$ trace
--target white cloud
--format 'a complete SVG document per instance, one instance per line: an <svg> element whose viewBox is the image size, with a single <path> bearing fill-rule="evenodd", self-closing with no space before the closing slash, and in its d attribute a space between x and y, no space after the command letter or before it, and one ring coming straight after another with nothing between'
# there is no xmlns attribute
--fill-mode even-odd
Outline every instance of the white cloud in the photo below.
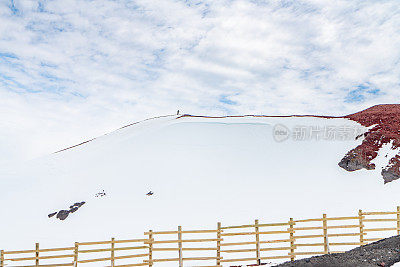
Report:
<svg viewBox="0 0 400 267"><path fill-rule="evenodd" d="M268 114L313 113L339 115L353 112L374 104L392 102L399 97L400 21L400 7L396 1L234 1L175 1L171 0L115 1L16 1L0 2L0 137L0 162L12 158L23 158L40 155L114 129L126 123L155 115L175 112L178 108L189 113L224 114Z"/></svg>

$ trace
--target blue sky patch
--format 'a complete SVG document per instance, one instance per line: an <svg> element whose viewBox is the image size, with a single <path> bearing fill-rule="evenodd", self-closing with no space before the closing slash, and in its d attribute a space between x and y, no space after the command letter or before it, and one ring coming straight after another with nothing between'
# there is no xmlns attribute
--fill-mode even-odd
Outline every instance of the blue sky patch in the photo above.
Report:
<svg viewBox="0 0 400 267"><path fill-rule="evenodd" d="M17 15L21 12L19 10L15 5L15 4L14 0L10 0L10 2L9 7L12 13L12 14Z"/></svg>
<svg viewBox="0 0 400 267"><path fill-rule="evenodd" d="M221 95L219 98L219 102L223 103L224 104L233 105L237 105L237 102L234 101L229 99L230 96L226 95Z"/></svg>
<svg viewBox="0 0 400 267"><path fill-rule="evenodd" d="M366 98L376 95L380 95L381 93L380 89L374 88L371 84L367 83L366 84L362 84L358 85L352 90L349 92L345 98L345 102L348 103L356 103L365 101Z"/></svg>
<svg viewBox="0 0 400 267"><path fill-rule="evenodd" d="M15 54L4 52L0 52L0 59L8 59L6 58L11 59L9 58L14 59L18 59L18 58Z"/></svg>
<svg viewBox="0 0 400 267"><path fill-rule="evenodd" d="M38 9L37 7L38 12L45 12L45 7L43 2L42 1L38 1Z"/></svg>
<svg viewBox="0 0 400 267"><path fill-rule="evenodd" d="M53 75L49 73L44 71L45 72L41 72L40 75L41 77L45 78L49 81L52 82L56 82L62 80L56 76Z"/></svg>

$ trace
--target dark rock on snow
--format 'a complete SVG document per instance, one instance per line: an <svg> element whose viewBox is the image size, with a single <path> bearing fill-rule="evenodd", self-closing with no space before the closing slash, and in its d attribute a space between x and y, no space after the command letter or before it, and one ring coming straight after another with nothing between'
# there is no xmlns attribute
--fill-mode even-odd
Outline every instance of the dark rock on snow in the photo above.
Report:
<svg viewBox="0 0 400 267"><path fill-rule="evenodd" d="M58 212L56 217L61 220L65 220L68 216L70 212L69 210L61 210Z"/></svg>
<svg viewBox="0 0 400 267"><path fill-rule="evenodd" d="M48 217L50 218L57 214L56 218L61 219L59 220L64 220L68 217L70 213L74 213L75 212L87 202L83 201L81 202L77 202L70 206L69 209L70 210L60 210L60 211L49 214Z"/></svg>
<svg viewBox="0 0 400 267"><path fill-rule="evenodd" d="M50 218L57 214L57 212L54 212L50 214L47 216Z"/></svg>
<svg viewBox="0 0 400 267"><path fill-rule="evenodd" d="M375 165L368 162L367 158L362 156L364 155L357 150L358 149L353 149L345 155L343 159L340 161L338 165L342 168L348 171L354 171L359 170L364 168L369 170L374 169L375 169Z"/></svg>
<svg viewBox="0 0 400 267"><path fill-rule="evenodd" d="M78 210L78 207L74 207L70 209L69 212L72 213L73 213Z"/></svg>

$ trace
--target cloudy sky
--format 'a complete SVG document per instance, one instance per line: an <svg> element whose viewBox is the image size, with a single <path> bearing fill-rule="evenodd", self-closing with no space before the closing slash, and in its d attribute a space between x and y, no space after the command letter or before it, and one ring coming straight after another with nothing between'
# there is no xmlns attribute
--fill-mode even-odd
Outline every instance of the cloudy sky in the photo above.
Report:
<svg viewBox="0 0 400 267"><path fill-rule="evenodd" d="M105 0L0 0L0 163L36 157L112 130L130 122L154 116L175 113L177 109L190 114L318 114L343 115L380 103L397 103L400 96L400 7L398 0L388 1L327 1L319 0L297 1L274 0L262 1L226 0L215 1L141 0L135 1Z"/></svg>

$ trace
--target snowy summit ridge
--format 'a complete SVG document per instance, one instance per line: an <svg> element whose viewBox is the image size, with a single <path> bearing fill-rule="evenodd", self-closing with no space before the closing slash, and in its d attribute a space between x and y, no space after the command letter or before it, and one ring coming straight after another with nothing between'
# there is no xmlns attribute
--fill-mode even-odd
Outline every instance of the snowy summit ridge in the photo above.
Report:
<svg viewBox="0 0 400 267"><path fill-rule="evenodd" d="M304 118L323 118L327 119L340 118L346 118L357 122L363 126L371 128L367 131L356 137L357 139L363 137L362 144L351 150L345 155L339 163L339 166L348 171L354 171L364 169L371 170L377 168L373 161L377 158L379 150L386 145L390 145L390 149L394 151L400 147L400 104L385 104L374 106L363 111L345 116L302 115L273 116L269 115L207 116L183 114L175 119L188 118L221 119L238 118ZM381 173L385 183L387 183L400 178L400 155L396 153L388 159L387 164L382 168ZM88 143L96 139L95 138L56 152L57 153ZM141 122L137 122L121 127L120 130L131 126ZM147 119L150 120L169 116L161 116L155 118Z"/></svg>

